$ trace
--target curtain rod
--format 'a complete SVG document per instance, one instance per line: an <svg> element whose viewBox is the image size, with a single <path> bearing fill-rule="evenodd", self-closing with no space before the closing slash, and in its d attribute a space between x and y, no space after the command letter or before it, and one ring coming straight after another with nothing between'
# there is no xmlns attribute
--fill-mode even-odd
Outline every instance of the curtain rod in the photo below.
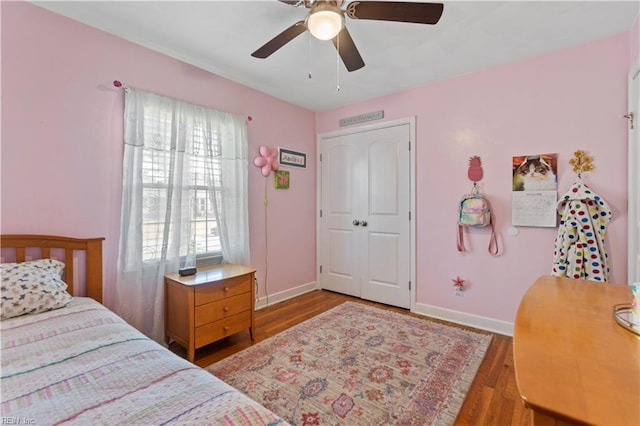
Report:
<svg viewBox="0 0 640 426"><path fill-rule="evenodd" d="M123 83L119 80L114 80L112 84L113 84L114 87L118 88L122 88L126 91L127 87L123 85ZM250 115L246 117L247 121L249 121L249 122L253 120L252 115L251 117Z"/></svg>

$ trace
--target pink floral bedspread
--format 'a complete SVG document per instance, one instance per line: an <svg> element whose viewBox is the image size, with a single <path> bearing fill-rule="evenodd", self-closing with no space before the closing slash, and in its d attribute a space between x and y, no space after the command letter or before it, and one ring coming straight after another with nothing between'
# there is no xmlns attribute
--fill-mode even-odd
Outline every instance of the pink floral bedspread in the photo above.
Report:
<svg viewBox="0 0 640 426"><path fill-rule="evenodd" d="M234 425L263 424L286 424L282 419L211 374L179 357L143 335L112 312L89 298L75 298L66 308L0 321L1 343L1 361L0 380L2 424L56 424L63 423L87 425L105 424L150 425L175 424L211 424Z"/></svg>

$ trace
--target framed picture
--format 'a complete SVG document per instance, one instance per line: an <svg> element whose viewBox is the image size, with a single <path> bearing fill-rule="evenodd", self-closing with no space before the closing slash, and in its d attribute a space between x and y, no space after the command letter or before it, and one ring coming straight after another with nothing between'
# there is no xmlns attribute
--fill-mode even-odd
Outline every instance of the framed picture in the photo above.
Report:
<svg viewBox="0 0 640 426"><path fill-rule="evenodd" d="M289 171L280 170L276 170L274 173L274 184L276 189L287 189L289 188L290 180L290 175Z"/></svg>
<svg viewBox="0 0 640 426"><path fill-rule="evenodd" d="M306 168L306 153L298 152L282 148L279 148L279 160L280 165L287 166L297 167L302 168Z"/></svg>

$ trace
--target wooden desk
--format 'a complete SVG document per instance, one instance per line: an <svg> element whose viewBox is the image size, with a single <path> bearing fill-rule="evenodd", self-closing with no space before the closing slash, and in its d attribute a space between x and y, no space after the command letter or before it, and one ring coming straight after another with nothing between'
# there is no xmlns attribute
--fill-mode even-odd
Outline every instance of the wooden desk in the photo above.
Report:
<svg viewBox="0 0 640 426"><path fill-rule="evenodd" d="M533 425L550 425L580 423L599 425L640 425L640 337L624 329L616 323L612 315L612 306L619 303L630 303L632 299L631 289L628 285L598 283L545 276L539 278L528 290L521 301L515 321L513 345L516 380L520 394L526 405L533 410Z"/></svg>

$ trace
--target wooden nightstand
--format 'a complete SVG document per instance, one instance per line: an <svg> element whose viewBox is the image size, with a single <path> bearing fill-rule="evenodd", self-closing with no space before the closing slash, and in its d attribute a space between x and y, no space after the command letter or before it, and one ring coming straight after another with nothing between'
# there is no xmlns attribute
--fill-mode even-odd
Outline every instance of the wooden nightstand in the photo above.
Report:
<svg viewBox="0 0 640 426"><path fill-rule="evenodd" d="M187 357L190 362L194 361L196 349L243 330L249 328L251 340L254 340L255 287L254 283L255 269L239 265L224 264L216 266L198 269L197 275L181 276L177 273L165 274L165 340L168 345L173 340L187 349Z"/></svg>

